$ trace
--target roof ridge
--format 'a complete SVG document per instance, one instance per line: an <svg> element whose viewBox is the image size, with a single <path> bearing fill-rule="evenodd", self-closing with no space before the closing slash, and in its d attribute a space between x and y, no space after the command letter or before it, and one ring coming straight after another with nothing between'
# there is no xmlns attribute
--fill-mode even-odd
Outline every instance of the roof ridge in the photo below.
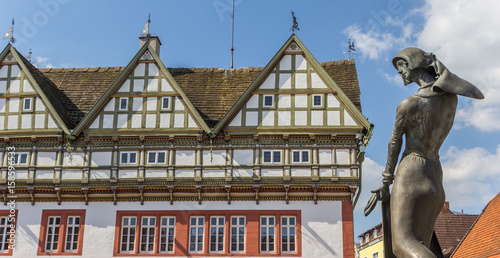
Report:
<svg viewBox="0 0 500 258"><path fill-rule="evenodd" d="M73 68L36 68L43 73L60 72L69 72L73 71L82 72L96 72L101 71L102 73L102 70L106 71L114 69L117 70L121 70L125 68L126 67L120 66L111 66L107 67L93 67Z"/></svg>

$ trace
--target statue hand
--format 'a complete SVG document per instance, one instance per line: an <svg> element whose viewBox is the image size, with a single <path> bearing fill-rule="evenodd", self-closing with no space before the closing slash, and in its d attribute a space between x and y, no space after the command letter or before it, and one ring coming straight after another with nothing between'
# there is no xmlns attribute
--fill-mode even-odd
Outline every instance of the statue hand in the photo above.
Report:
<svg viewBox="0 0 500 258"><path fill-rule="evenodd" d="M366 206L365 207L364 212L365 216L368 216L373 210L376 207L377 201L382 201L387 202L390 200L389 185L384 183L378 189L371 191L373 193Z"/></svg>

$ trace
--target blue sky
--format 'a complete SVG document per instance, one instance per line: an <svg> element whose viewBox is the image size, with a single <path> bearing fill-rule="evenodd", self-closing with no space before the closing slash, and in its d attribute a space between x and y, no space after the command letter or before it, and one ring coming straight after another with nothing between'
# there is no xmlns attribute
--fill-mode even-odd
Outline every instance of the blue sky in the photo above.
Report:
<svg viewBox="0 0 500 258"><path fill-rule="evenodd" d="M355 58L361 91L363 113L375 127L374 135L367 150L367 158L363 167L363 191L355 211L355 236L380 222L380 210L376 210L366 219L361 213L370 194L370 190L378 187L385 164L388 140L392 129L397 104L418 90L414 83L405 87L390 61L397 52L406 47L415 46L434 53L451 71L472 82L482 90L486 98L480 101L460 97L455 125L441 149L440 155L444 171L444 184L451 209L477 215L500 190L500 93L497 89L500 85L500 35L497 30L500 26L499 2L494 0L463 1L445 0L422 0L414 1L390 0L339 1L323 0L310 1L300 0L290 1L236 0L234 67L265 66L290 35L292 23L290 11L295 11L300 30L296 33L319 62L347 59L346 49L349 37L355 41L357 51ZM39 67L73 67L126 66L139 49L139 37L150 12L151 16L151 33L159 36L163 44L160 57L168 67L229 67L231 42L231 0L111 1L42 0L38 1L13 1L1 0L0 29L6 32L14 17L16 22L14 35L17 39L16 48L25 55L32 49L34 63Z"/></svg>

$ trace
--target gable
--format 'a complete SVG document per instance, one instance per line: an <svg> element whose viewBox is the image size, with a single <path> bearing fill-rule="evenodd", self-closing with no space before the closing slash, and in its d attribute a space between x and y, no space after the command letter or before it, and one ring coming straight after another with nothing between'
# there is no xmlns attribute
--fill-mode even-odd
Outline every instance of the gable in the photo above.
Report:
<svg viewBox="0 0 500 258"><path fill-rule="evenodd" d="M85 129L87 133L111 133L120 131L139 132L159 134L175 132L185 134L199 134L199 130L204 130L204 123L197 113L167 70L159 60L152 49L142 48L137 58L128 67L111 87L111 91L103 97L103 103L99 110L94 113L92 120Z"/></svg>
<svg viewBox="0 0 500 258"><path fill-rule="evenodd" d="M240 132L244 133L252 130L271 130L275 132L302 131L313 132L327 129L358 130L364 127L365 118L359 119L360 112L350 100L334 82L328 73L314 59L296 37L292 36L237 102L233 108L218 126L231 134ZM214 132L218 131L216 126ZM358 114L353 113L357 110Z"/></svg>
<svg viewBox="0 0 500 258"><path fill-rule="evenodd" d="M41 133L55 133L60 131L66 129L59 116L51 111L52 107L41 88L39 82L35 80L30 70L24 60L12 47L8 46L4 51L0 57L0 130L2 134L21 133L31 133L35 131Z"/></svg>

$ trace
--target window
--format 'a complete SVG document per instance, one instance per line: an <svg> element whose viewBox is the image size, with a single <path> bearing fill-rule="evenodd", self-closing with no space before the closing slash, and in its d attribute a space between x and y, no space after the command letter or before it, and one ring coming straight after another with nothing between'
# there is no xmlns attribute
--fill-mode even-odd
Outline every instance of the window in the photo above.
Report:
<svg viewBox="0 0 500 258"><path fill-rule="evenodd" d="M281 163L282 150L264 150L263 153L263 162L266 163Z"/></svg>
<svg viewBox="0 0 500 258"><path fill-rule="evenodd" d="M231 225L230 246L230 251L234 253L239 253L237 252L243 253L245 250L245 232L246 220L245 216L233 216L235 217L231 217Z"/></svg>
<svg viewBox="0 0 500 258"><path fill-rule="evenodd" d="M274 105L274 95L264 95L263 98L263 106L266 107L273 107Z"/></svg>
<svg viewBox="0 0 500 258"><path fill-rule="evenodd" d="M164 151L152 151L148 152L148 164L166 164L166 152Z"/></svg>
<svg viewBox="0 0 500 258"><path fill-rule="evenodd" d="M281 243L282 249L281 247L282 252L295 252L296 248L295 241L296 243L296 228L295 217L293 216L283 216L281 219Z"/></svg>
<svg viewBox="0 0 500 258"><path fill-rule="evenodd" d="M322 97L324 96L321 95L312 95L313 101L312 106L315 107L322 107L323 105Z"/></svg>
<svg viewBox="0 0 500 258"><path fill-rule="evenodd" d="M119 110L128 110L128 98L120 98L119 106Z"/></svg>
<svg viewBox="0 0 500 258"><path fill-rule="evenodd" d="M0 213L0 255L12 255L13 251L15 247L15 241L14 237L11 241L10 235L11 225L15 228L17 219L17 210L13 213L11 213L11 210L2 210Z"/></svg>
<svg viewBox="0 0 500 258"><path fill-rule="evenodd" d="M121 243L121 247L120 251L123 252L133 252L135 248L135 236L136 232L137 218L135 217L123 217L122 220Z"/></svg>
<svg viewBox="0 0 500 258"><path fill-rule="evenodd" d="M17 153L13 155L13 160L9 161L10 165L27 165L28 163L28 153Z"/></svg>
<svg viewBox="0 0 500 258"><path fill-rule="evenodd" d="M374 253L373 254L373 258L378 258L379 257L378 252Z"/></svg>
<svg viewBox="0 0 500 258"><path fill-rule="evenodd" d="M210 252L223 252L224 250L224 241L225 221L225 217L219 216L215 217L211 217L210 234Z"/></svg>
<svg viewBox="0 0 500 258"><path fill-rule="evenodd" d="M140 240L141 238L140 249L141 253L149 253L154 251L155 236L156 218L157 217L142 217L141 229Z"/></svg>
<svg viewBox="0 0 500 258"><path fill-rule="evenodd" d="M161 217L160 236L160 250L158 250L162 253L172 253L174 250L174 246L175 238L174 240L175 225L175 221L176 221L175 217L174 217L168 216L170 217Z"/></svg>
<svg viewBox="0 0 500 258"><path fill-rule="evenodd" d="M121 152L120 164L123 165L133 164L137 164L137 152Z"/></svg>
<svg viewBox="0 0 500 258"><path fill-rule="evenodd" d="M162 97L161 100L161 109L164 110L169 110L170 108L170 97Z"/></svg>
<svg viewBox="0 0 500 258"><path fill-rule="evenodd" d="M83 232L85 216L85 210L44 210L42 213L42 225L40 235L40 241L38 250L38 254L62 254L81 255L82 251Z"/></svg>
<svg viewBox="0 0 500 258"><path fill-rule="evenodd" d="M31 111L32 109L32 98L24 98L23 103L23 111Z"/></svg>
<svg viewBox="0 0 500 258"><path fill-rule="evenodd" d="M190 220L190 231L189 248L189 252L203 252L203 242L205 217L191 217Z"/></svg>
<svg viewBox="0 0 500 258"><path fill-rule="evenodd" d="M309 160L310 155L310 151L308 150L296 150L292 151L292 162L295 163L310 163L310 158Z"/></svg>
<svg viewBox="0 0 500 258"><path fill-rule="evenodd" d="M275 243L275 217L271 216L264 216L260 218L260 251L263 252L273 252L275 251L274 247Z"/></svg>

